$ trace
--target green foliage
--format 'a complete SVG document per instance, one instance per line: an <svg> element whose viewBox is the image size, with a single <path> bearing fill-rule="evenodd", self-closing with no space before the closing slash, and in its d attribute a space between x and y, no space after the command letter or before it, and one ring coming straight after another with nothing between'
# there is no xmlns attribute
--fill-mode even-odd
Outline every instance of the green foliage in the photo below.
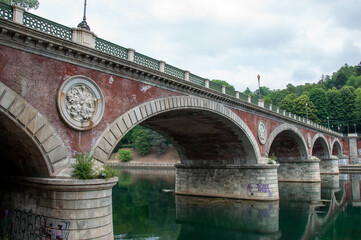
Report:
<svg viewBox="0 0 361 240"><path fill-rule="evenodd" d="M277 160L277 156L276 158L275 153L273 153L270 157L269 155L269 159L268 164L275 164Z"/></svg>
<svg viewBox="0 0 361 240"><path fill-rule="evenodd" d="M231 89L235 90L234 86L229 84L229 83L223 80L219 80L213 79L214 80L210 80L213 82L221 85L225 85L227 88L231 88Z"/></svg>
<svg viewBox="0 0 361 240"><path fill-rule="evenodd" d="M90 179L94 178L94 172L93 167L94 161L93 156L87 153L87 154L82 153L84 152L78 152L76 159L76 162L71 166L74 168L73 175L71 176L81 179Z"/></svg>
<svg viewBox="0 0 361 240"><path fill-rule="evenodd" d="M294 105L294 109L293 113L298 115L302 117L307 117L307 112L308 114L308 119L313 120L311 121L319 122L319 120L317 116L317 112L318 112L315 106L308 96L306 95L302 95L292 101ZM307 107L306 105L307 103Z"/></svg>
<svg viewBox="0 0 361 240"><path fill-rule="evenodd" d="M326 95L326 91L321 88L312 88L308 94L310 101L311 102L312 102L317 110L317 118L321 120L326 120L328 116L329 116L327 107L329 104L328 105L328 100Z"/></svg>
<svg viewBox="0 0 361 240"><path fill-rule="evenodd" d="M145 128L141 128L137 130L139 131L135 131L132 133L132 137L134 141L134 148L136 152L141 154L144 155L145 155L150 151L151 147L148 135Z"/></svg>
<svg viewBox="0 0 361 240"><path fill-rule="evenodd" d="M39 5L39 4L38 0L0 0L0 2L2 2L11 5L18 5L23 7L27 9L27 10L32 9L38 9Z"/></svg>
<svg viewBox="0 0 361 240"><path fill-rule="evenodd" d="M94 159L92 155L88 153L86 154L80 151L77 155L76 160L76 162L71 166L74 168L72 176L83 180L90 179L105 178L107 179L116 176L117 173L115 169L110 168L109 166L105 167L106 168L101 167L94 169Z"/></svg>
<svg viewBox="0 0 361 240"><path fill-rule="evenodd" d="M131 151L127 149L119 149L118 153L119 155L118 154L118 159L122 161L123 162L127 162L131 160L132 158Z"/></svg>

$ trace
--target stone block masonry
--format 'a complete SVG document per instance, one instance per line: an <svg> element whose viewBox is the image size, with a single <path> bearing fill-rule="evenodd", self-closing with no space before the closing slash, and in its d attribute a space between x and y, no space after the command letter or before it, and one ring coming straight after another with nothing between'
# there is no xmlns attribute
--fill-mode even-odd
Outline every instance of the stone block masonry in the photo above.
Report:
<svg viewBox="0 0 361 240"><path fill-rule="evenodd" d="M29 239L25 236L34 236L34 239L42 239L41 236L47 236L47 239L102 239L113 240L112 207L112 188L117 181L117 178L106 180L47 179L41 178L17 177L9 179L11 182L4 184L0 190L1 201L3 205L8 213L9 227L7 228L10 239Z"/></svg>
<svg viewBox="0 0 361 240"><path fill-rule="evenodd" d="M204 196L220 197L240 199L259 200L278 200L279 198L277 172L278 165L263 165L244 166L244 167L232 165L224 166L193 166L181 164L176 164L176 183L175 190L177 194L187 195Z"/></svg>
<svg viewBox="0 0 361 240"><path fill-rule="evenodd" d="M282 160L284 161L280 162L280 166L278 170L278 180L280 181L297 182L319 182L321 181L320 174L320 168L319 164L320 160L307 160L303 161L299 160Z"/></svg>

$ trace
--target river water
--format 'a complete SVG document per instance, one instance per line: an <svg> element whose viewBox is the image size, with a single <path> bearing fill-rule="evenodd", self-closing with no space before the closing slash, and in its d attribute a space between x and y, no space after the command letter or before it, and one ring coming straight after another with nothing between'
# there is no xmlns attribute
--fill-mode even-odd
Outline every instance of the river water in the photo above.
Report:
<svg viewBox="0 0 361 240"><path fill-rule="evenodd" d="M163 239L198 239L249 239L254 240L283 239L361 239L361 215L360 182L361 176L356 174L323 175L321 183L279 183L280 201L266 202L233 200L217 198L207 198L180 196L174 194L175 176L174 171L168 170L121 170L119 174L119 182L113 189L113 215L114 239L152 240Z"/></svg>

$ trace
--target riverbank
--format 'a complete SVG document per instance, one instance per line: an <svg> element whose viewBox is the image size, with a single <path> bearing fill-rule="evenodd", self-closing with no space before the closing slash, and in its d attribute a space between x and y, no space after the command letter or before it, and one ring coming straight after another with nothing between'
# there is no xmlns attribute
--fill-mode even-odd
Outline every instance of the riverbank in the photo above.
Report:
<svg viewBox="0 0 361 240"><path fill-rule="evenodd" d="M118 153L113 153L107 163L108 166L116 167L129 168L149 168L174 169L174 164L175 164L181 161L177 153L173 147L169 147L161 153L155 152L156 151L151 152L144 156L138 153L132 148L125 148L131 151L132 156L132 160L128 162L123 162L118 159Z"/></svg>

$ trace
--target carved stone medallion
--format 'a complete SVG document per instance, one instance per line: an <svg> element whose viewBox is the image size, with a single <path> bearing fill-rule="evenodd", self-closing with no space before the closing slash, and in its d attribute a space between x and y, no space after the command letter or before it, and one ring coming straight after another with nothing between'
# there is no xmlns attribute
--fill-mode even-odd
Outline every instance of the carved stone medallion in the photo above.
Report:
<svg viewBox="0 0 361 240"><path fill-rule="evenodd" d="M258 138L259 140L262 145L266 143L267 137L267 129L265 123L262 121L260 121L258 125Z"/></svg>
<svg viewBox="0 0 361 240"><path fill-rule="evenodd" d="M67 124L69 126L77 130L88 130L94 127L99 123L103 116L104 112L104 106L105 106L103 94L97 84L92 80L84 76L74 76L65 81L59 88L57 100L59 112L62 118Z"/></svg>
<svg viewBox="0 0 361 240"><path fill-rule="evenodd" d="M307 133L307 141L308 147L311 147L312 143L311 137L310 133Z"/></svg>

